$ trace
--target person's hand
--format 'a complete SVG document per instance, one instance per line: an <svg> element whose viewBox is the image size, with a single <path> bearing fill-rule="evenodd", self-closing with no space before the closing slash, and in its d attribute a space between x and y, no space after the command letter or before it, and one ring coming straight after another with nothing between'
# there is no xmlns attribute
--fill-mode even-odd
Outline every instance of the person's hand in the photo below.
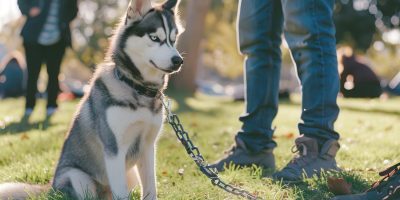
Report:
<svg viewBox="0 0 400 200"><path fill-rule="evenodd" d="M35 17L39 15L41 11L40 8L36 7L34 7L30 9L29 14L30 17Z"/></svg>

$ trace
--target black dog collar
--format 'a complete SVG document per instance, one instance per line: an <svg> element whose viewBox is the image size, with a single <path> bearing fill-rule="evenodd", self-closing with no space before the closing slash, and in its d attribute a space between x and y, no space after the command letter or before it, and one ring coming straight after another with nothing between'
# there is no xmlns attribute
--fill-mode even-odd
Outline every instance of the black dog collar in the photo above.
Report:
<svg viewBox="0 0 400 200"><path fill-rule="evenodd" d="M132 87L136 90L138 94L146 96L151 98L155 98L159 92L159 90L157 89L149 88L142 85L136 83L130 79L129 79L125 76L115 67L114 70L114 74L117 79L123 82Z"/></svg>

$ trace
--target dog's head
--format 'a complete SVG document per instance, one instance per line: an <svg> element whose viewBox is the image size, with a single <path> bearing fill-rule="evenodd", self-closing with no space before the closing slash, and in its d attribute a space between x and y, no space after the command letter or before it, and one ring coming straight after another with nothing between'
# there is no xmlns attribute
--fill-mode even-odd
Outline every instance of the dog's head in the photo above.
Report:
<svg viewBox="0 0 400 200"><path fill-rule="evenodd" d="M174 9L177 4L177 0L167 0L164 4L154 7L151 4L151 0L132 0L128 9L126 17L117 34L119 35L118 48L120 52L126 55L142 75L149 74L168 74L173 73L179 70L183 62L182 58L175 46L176 41L179 33L178 26L175 19Z"/></svg>

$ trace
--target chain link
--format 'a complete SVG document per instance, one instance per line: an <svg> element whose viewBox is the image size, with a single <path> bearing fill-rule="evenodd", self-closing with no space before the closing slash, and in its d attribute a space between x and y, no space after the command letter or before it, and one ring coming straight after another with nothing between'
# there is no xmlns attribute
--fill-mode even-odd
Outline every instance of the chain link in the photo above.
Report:
<svg viewBox="0 0 400 200"><path fill-rule="evenodd" d="M171 112L171 105L170 100L165 97L163 97L167 99L167 103L165 103L161 96L160 98L167 114L167 120L173 129L177 137L180 141L184 147L188 155L192 158L199 168L200 171L210 179L212 184L220 188L229 193L251 200L259 200L261 199L245 190L236 187L232 185L226 183L221 180L218 175L216 169L212 169L207 163L197 147L193 143L190 139L188 133L184 129L180 121L179 117Z"/></svg>

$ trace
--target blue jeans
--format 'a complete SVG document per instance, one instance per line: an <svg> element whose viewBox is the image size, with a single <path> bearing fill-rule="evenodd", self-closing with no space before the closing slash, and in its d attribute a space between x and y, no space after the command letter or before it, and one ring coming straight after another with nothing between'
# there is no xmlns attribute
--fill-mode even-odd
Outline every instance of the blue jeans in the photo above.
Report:
<svg viewBox="0 0 400 200"><path fill-rule="evenodd" d="M236 137L242 140L250 151L255 152L276 147L276 143L272 140L273 132L272 123L277 113L278 105L279 82L281 63L281 36L283 32L296 65L298 77L302 87L302 108L301 121L298 125L300 134L317 139L320 145L329 139L339 139L339 134L334 131L334 124L340 112L336 102L340 84L337 66L335 30L332 18L334 0L241 0L239 5L238 30L240 51L246 56L245 63L246 106L245 111L239 119L243 124Z"/></svg>

